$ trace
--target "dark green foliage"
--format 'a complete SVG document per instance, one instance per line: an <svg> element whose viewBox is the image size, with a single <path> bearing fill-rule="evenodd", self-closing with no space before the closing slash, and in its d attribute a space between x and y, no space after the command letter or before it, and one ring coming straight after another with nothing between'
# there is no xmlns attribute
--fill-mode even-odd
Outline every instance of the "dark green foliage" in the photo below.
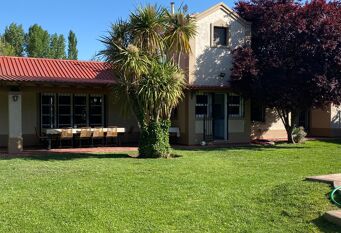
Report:
<svg viewBox="0 0 341 233"><path fill-rule="evenodd" d="M171 124L169 119L157 122L152 122L144 127L141 127L141 132L139 148L139 153L140 157L145 158L145 157L152 158L168 157L170 154L170 150L171 148L169 142L169 133L168 131Z"/></svg>
<svg viewBox="0 0 341 233"><path fill-rule="evenodd" d="M51 34L50 43L50 51L49 58L61 59L65 59L66 58L65 47L65 39L63 35L57 35L56 33L52 35Z"/></svg>
<svg viewBox="0 0 341 233"><path fill-rule="evenodd" d="M196 30L195 19L191 17L184 12L178 12L175 17L164 8L156 5L148 5L144 7L138 7L135 12L131 13L129 19L125 21L120 20L112 26L108 36L104 36L101 41L104 43L105 47L100 53L111 65L118 78L118 84L115 88L121 90L114 92L122 94L120 98L115 98L124 111L131 110L137 118L140 126L141 134L139 153L141 157L170 157L169 134L170 118L172 109L176 107L184 95L183 90L185 86L185 80L184 73L179 64L180 59L176 60L174 54L186 54L190 52L190 47L189 40L195 36Z"/></svg>
<svg viewBox="0 0 341 233"><path fill-rule="evenodd" d="M21 57L26 55L29 57L50 58L59 59L66 59L66 44L64 35L59 35L55 33L51 35L39 25L35 24L31 26L26 34L22 26L15 23L13 23L6 27L4 33L0 38L0 55L11 56L17 56ZM75 33L70 31L68 39L69 40L68 51L68 59L77 59L78 54L77 45L77 41Z"/></svg>
<svg viewBox="0 0 341 233"><path fill-rule="evenodd" d="M19 56L23 56L24 51L25 35L22 25L18 25L15 23L11 23L10 25L5 28L5 31L3 35L5 42L12 46L14 50L14 54L12 55Z"/></svg>
<svg viewBox="0 0 341 233"><path fill-rule="evenodd" d="M73 60L77 60L78 58L77 40L75 33L72 31L69 32L68 41L68 59Z"/></svg>
<svg viewBox="0 0 341 233"><path fill-rule="evenodd" d="M15 55L15 51L13 47L4 40L3 37L0 37L0 55L3 56L13 56Z"/></svg>
<svg viewBox="0 0 341 233"><path fill-rule="evenodd" d="M28 57L49 57L50 51L50 38L49 33L40 26L36 24L34 24L34 25L30 27L28 32L26 36L26 52Z"/></svg>

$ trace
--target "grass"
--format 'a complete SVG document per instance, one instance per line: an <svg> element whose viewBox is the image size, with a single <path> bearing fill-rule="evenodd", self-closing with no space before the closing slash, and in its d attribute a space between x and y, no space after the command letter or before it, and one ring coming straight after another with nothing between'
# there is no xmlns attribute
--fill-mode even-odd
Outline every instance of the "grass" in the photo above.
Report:
<svg viewBox="0 0 341 233"><path fill-rule="evenodd" d="M325 221L322 216L326 210L337 209L329 201L326 195L332 190L328 185L303 181L306 176L327 174L341 172L341 142L321 142L315 141L300 145L280 145L272 148L256 147L236 147L225 149L187 150L175 150L181 157L174 159L132 159L125 153L111 155L101 154L91 156L85 155L53 155L42 157L7 159L0 159L0 232L340 232L337 227Z"/></svg>

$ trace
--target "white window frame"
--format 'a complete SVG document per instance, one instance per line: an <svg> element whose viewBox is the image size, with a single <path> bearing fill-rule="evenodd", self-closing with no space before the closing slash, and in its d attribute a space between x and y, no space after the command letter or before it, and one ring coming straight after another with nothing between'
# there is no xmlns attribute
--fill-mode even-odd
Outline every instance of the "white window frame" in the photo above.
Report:
<svg viewBox="0 0 341 233"><path fill-rule="evenodd" d="M210 108L209 110L210 103L209 105L210 101L210 95L209 95L206 93L198 93L197 95L196 93L195 100L195 111L196 111L196 107L206 107L206 111L207 113L206 115L208 118L210 115ZM207 103L205 104L201 104L199 103L198 105L197 100L197 96L206 96L207 98ZM203 119L205 116L204 114L196 114L196 112L195 113L195 118L198 119Z"/></svg>
<svg viewBox="0 0 341 233"><path fill-rule="evenodd" d="M240 118L244 116L244 101L242 97L238 95L234 94L230 94L229 97L234 96L240 97L238 98L240 99L238 104L232 103L231 104L229 100L228 102L228 106L229 108L232 107L239 107L239 113L237 114L231 114L229 110L229 113L228 111L229 117L234 118Z"/></svg>
<svg viewBox="0 0 341 233"><path fill-rule="evenodd" d="M45 128L42 126L47 124L43 124L43 118L44 116L48 116L52 119L52 123L50 120L49 128L53 128L56 127L57 123L56 118L57 113L56 110L56 104L57 98L55 93L42 93L40 96L40 112L41 128ZM44 96L53 97L54 102L49 104L43 104L43 98ZM49 114L48 115L44 114L43 113L43 108L44 106L48 106L49 108L53 108L53 115Z"/></svg>

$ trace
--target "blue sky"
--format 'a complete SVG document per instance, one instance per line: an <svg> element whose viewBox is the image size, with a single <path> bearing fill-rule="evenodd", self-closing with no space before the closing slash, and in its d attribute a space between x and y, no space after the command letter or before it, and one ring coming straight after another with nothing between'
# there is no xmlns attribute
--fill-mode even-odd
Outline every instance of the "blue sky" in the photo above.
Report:
<svg viewBox="0 0 341 233"><path fill-rule="evenodd" d="M110 24L120 18L127 18L129 12L135 9L139 4L156 3L166 6L170 5L171 0L82 0L60 0L56 1L44 0L11 0L11 1L1 1L0 26L0 32L3 33L5 26L9 25L12 21L23 25L26 32L30 25L36 23L40 25L51 33L64 34L66 38L68 33L69 29L74 30L78 38L79 60L88 60L98 51L103 47L98 40L101 35L105 35L106 30L109 28ZM189 6L189 11L193 13L202 11L222 1L220 0L186 0L184 1L175 1L178 7L183 2ZM234 4L232 0L224 1L229 6L233 8Z"/></svg>

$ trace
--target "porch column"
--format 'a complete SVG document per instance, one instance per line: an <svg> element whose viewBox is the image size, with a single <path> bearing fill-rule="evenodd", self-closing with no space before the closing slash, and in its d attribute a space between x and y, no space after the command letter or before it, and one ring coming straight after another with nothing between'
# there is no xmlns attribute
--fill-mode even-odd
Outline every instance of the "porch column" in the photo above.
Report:
<svg viewBox="0 0 341 233"><path fill-rule="evenodd" d="M8 107L9 125L8 123L9 128L8 149L8 153L17 153L22 152L23 148L22 127L22 97L20 92L9 92L8 97Z"/></svg>

